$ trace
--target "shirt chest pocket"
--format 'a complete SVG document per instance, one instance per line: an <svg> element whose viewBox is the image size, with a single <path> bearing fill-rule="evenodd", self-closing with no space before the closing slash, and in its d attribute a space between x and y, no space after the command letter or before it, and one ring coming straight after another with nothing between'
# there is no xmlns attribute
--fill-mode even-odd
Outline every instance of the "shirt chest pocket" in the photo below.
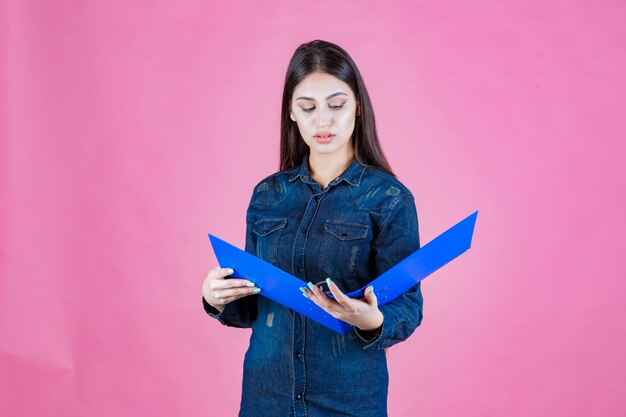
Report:
<svg viewBox="0 0 626 417"><path fill-rule="evenodd" d="M324 233L321 244L318 265L332 279L350 279L354 278L358 268L358 264L363 245L368 233L369 225L359 223L340 220L327 220Z"/></svg>
<svg viewBox="0 0 626 417"><path fill-rule="evenodd" d="M279 239L283 231L287 224L287 218L266 218L264 219L260 219L255 222L253 229L256 239L256 256L263 260L274 265L277 265L278 255L278 245Z"/></svg>

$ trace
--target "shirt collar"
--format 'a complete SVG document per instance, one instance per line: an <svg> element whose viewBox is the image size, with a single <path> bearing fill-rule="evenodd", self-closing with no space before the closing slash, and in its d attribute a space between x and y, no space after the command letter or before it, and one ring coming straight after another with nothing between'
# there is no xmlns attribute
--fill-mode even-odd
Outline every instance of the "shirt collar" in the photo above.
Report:
<svg viewBox="0 0 626 417"><path fill-rule="evenodd" d="M354 186L358 186L366 167L358 161L355 157L348 167L336 178L330 183L333 184L338 183L343 180ZM314 184L316 183L311 177L310 171L308 163L309 153L307 152L303 158L302 161L289 178L290 182L295 180L299 177L305 182Z"/></svg>

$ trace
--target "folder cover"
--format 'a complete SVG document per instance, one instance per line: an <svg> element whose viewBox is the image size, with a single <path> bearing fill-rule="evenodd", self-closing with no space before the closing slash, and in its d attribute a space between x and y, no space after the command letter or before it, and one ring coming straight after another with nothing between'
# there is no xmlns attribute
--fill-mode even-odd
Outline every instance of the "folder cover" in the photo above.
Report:
<svg viewBox="0 0 626 417"><path fill-rule="evenodd" d="M333 317L307 298L303 297L299 288L308 286L306 282L259 258L209 233L208 235L220 267L231 268L235 271L229 278L241 278L254 282L257 287L261 288L261 295L280 303L312 319L341 334L345 334L354 330L354 326ZM385 305L440 268L469 249L470 247L478 211L476 211L432 240L363 287L346 295L352 298L362 298L368 285L373 285L379 306ZM331 293L325 292L330 298L334 298Z"/></svg>

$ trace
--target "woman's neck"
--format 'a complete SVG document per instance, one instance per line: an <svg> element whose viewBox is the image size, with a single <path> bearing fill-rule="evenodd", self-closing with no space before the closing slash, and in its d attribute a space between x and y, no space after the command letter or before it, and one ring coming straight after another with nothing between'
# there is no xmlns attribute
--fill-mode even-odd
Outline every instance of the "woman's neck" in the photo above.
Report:
<svg viewBox="0 0 626 417"><path fill-rule="evenodd" d="M348 152L344 154L332 153L334 154L329 154L309 153L308 161L311 177L320 184L323 189L333 180L346 170L354 158L354 152L352 148L349 148Z"/></svg>

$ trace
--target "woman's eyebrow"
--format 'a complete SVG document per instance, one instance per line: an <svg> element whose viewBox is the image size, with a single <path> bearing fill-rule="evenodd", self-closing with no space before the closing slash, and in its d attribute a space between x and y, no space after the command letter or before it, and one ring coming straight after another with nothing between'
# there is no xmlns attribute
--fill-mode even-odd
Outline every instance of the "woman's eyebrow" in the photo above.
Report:
<svg viewBox="0 0 626 417"><path fill-rule="evenodd" d="M347 94L342 92L336 92L326 97L326 101L327 100L334 97L338 95L343 95L347 96ZM316 101L312 98L303 96L301 97L296 98L296 100L303 100Z"/></svg>

